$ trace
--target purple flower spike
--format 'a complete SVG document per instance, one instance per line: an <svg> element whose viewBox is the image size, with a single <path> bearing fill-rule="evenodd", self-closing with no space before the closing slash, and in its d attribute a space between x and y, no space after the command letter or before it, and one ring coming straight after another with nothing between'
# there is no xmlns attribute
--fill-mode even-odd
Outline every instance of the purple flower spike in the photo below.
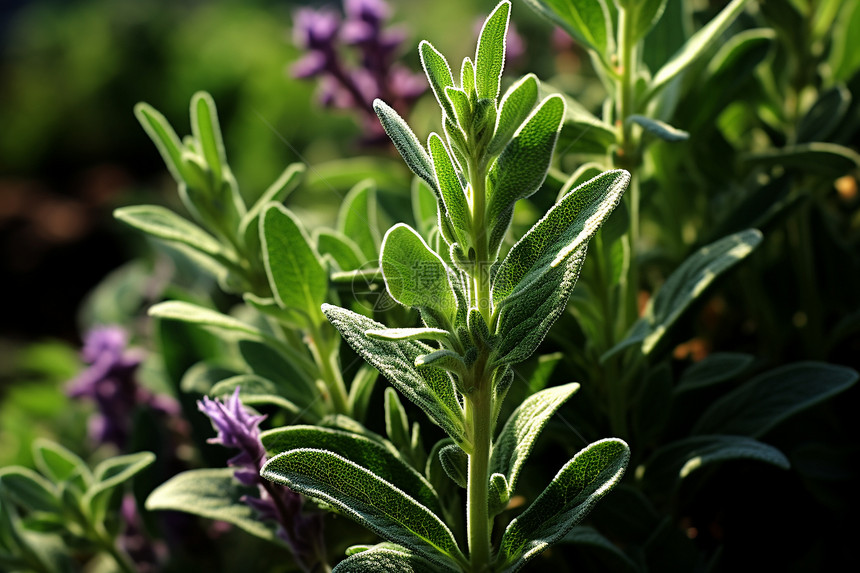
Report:
<svg viewBox="0 0 860 573"><path fill-rule="evenodd" d="M340 27L340 18L336 12L326 9L316 10L304 8L299 10L295 13L293 35L296 46L311 50L326 50L331 48L338 35Z"/></svg>
<svg viewBox="0 0 860 573"><path fill-rule="evenodd" d="M207 441L240 450L239 454L229 460L227 465L237 468L233 476L245 487L257 487L258 497L245 495L240 500L256 511L258 518L264 521L276 521L279 525L278 535L289 545L297 562L304 571L314 571L325 553L322 534L322 515L302 515L303 500L301 496L285 487L263 479L259 473L266 460L266 452L261 442L259 425L267 416L251 414L242 404L238 387L233 394L224 400L205 398L198 402L198 409L209 417L218 436Z"/></svg>
<svg viewBox="0 0 860 573"><path fill-rule="evenodd" d="M344 10L348 18L352 20L360 20L378 28L390 17L390 7L382 0L345 0L344 5Z"/></svg>

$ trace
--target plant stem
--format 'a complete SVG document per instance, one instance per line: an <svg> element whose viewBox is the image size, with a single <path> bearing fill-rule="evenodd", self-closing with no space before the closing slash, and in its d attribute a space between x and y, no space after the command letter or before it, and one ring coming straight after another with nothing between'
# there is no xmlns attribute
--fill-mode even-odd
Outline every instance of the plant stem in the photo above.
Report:
<svg viewBox="0 0 860 573"><path fill-rule="evenodd" d="M490 524L488 506L489 459L491 444L492 400L492 389L489 378L480 372L484 380L479 381L476 391L466 399L466 419L471 428L473 449L469 457L467 503L467 524L471 569L473 573L485 571L488 566L490 557Z"/></svg>
<svg viewBox="0 0 860 573"><path fill-rule="evenodd" d="M479 310L489 325L491 320L489 266L489 240L486 223L486 173L481 159L473 158L469 165L470 179L472 186L472 239L475 250L475 266L473 272L475 287L474 299Z"/></svg>
<svg viewBox="0 0 860 573"><path fill-rule="evenodd" d="M332 350L332 346L327 342L320 328L316 327L308 334L309 344L314 360L318 367L320 375L328 391L334 411L340 414L351 415L347 390L340 371L335 365L335 357Z"/></svg>

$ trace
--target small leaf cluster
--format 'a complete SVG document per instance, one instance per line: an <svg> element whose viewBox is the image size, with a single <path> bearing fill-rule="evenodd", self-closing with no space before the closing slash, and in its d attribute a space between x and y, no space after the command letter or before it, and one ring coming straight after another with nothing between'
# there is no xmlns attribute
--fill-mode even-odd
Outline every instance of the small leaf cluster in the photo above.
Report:
<svg viewBox="0 0 860 573"><path fill-rule="evenodd" d="M135 570L128 556L118 547L117 538L125 524L117 518L124 489L130 479L153 463L156 456L148 451L108 458L91 469L79 456L54 442L41 439L33 443L33 457L38 472L25 467L11 466L0 469L0 565L9 570L60 571L74 571L77 559L89 559L99 554L107 555L114 560L118 570L130 572Z"/></svg>

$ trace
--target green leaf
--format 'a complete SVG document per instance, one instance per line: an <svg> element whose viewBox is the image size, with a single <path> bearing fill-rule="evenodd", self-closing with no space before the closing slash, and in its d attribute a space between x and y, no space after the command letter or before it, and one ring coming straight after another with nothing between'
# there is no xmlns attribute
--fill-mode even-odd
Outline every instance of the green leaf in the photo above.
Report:
<svg viewBox="0 0 860 573"><path fill-rule="evenodd" d="M501 76L504 67L506 38L511 6L509 1L505 0L500 2L484 23L479 36L475 59L475 85L478 98L484 98L496 101L500 91Z"/></svg>
<svg viewBox="0 0 860 573"><path fill-rule="evenodd" d="M680 49L673 55L671 59L658 70L651 81L643 101L647 101L670 81L683 71L712 45L718 41L720 37L743 10L746 0L734 0L706 25L690 37Z"/></svg>
<svg viewBox="0 0 860 573"><path fill-rule="evenodd" d="M158 238L183 244L217 259L223 259L223 248L217 240L198 226L173 212L163 207L152 205L135 205L114 210L114 217L133 227L143 231Z"/></svg>
<svg viewBox="0 0 860 573"><path fill-rule="evenodd" d="M462 186L458 173L443 141L435 132L429 136L428 145L432 159L438 187L445 209L445 214L457 232L458 242L465 245L465 240L469 235L472 226L471 215L465 192Z"/></svg>
<svg viewBox="0 0 860 573"><path fill-rule="evenodd" d="M357 553L352 554L333 569L333 573L457 573L461 570L453 568L449 565L443 565L430 561L415 553L399 545L388 543L383 543Z"/></svg>
<svg viewBox="0 0 860 573"><path fill-rule="evenodd" d="M635 21L631 40L634 44L644 37L651 29L661 17L666 6L667 0L637 0L634 2L630 2L628 9L632 11Z"/></svg>
<svg viewBox="0 0 860 573"><path fill-rule="evenodd" d="M243 292L242 297L246 304L265 315L273 317L279 321L298 329L305 327L306 321L303 311L293 308L282 308L274 297L260 297L248 292Z"/></svg>
<svg viewBox="0 0 860 573"><path fill-rule="evenodd" d="M449 274L452 272L441 259L426 243L417 232L407 225L400 223L391 228L384 237L380 256L381 266L387 289L393 299L405 306L433 311L437 317L446 320L454 315L457 308L457 302Z"/></svg>
<svg viewBox="0 0 860 573"><path fill-rule="evenodd" d="M163 319L175 320L187 323L213 328L217 330L238 333L257 339L278 342L256 327L232 317L205 307L181 301L166 301L150 307L148 315Z"/></svg>
<svg viewBox="0 0 860 573"><path fill-rule="evenodd" d="M824 175L828 177L837 178L846 174L860 167L860 154L847 147L833 143L821 142L813 142L791 145L781 148L746 154L741 157L744 162L753 166L767 167L778 165L792 171L796 170Z"/></svg>
<svg viewBox="0 0 860 573"><path fill-rule="evenodd" d="M329 229L320 229L315 230L314 237L318 250L321 255L330 255L341 271L349 271L356 270L363 266L366 259L359 247L353 240L343 233Z"/></svg>
<svg viewBox="0 0 860 573"><path fill-rule="evenodd" d="M462 90L458 88L449 86L444 89L444 96L454 111L454 115L451 119L455 119L460 130L464 134L471 130L473 119L472 105L468 95Z"/></svg>
<svg viewBox="0 0 860 573"><path fill-rule="evenodd" d="M470 57L465 57L461 65L461 73L460 77L461 81L461 90L471 98L472 94L478 95L475 92L475 66Z"/></svg>
<svg viewBox="0 0 860 573"><path fill-rule="evenodd" d="M508 525L501 540L496 569L505 573L511 573L518 570L548 547L562 538L585 517L597 501L607 493L620 481L629 460L630 453L626 443L616 439L607 439L593 443L581 451L563 467L544 491L525 511Z"/></svg>
<svg viewBox="0 0 860 573"><path fill-rule="evenodd" d="M311 324L317 324L321 318L319 308L325 300L328 289L328 275L301 224L296 216L280 204L271 204L262 215L260 232L266 271L276 300L284 309L298 309L304 312Z"/></svg>
<svg viewBox="0 0 860 573"><path fill-rule="evenodd" d="M516 201L530 196L538 189L545 179L555 146L565 109L564 100L559 96L549 96L542 101L516 133L514 137L504 149L490 170L487 177L489 182L488 195L487 218L496 226L501 225L506 229L511 219L500 217L512 208Z"/></svg>
<svg viewBox="0 0 860 573"><path fill-rule="evenodd" d="M163 115L148 104L140 102L134 108L135 115L147 134L156 146L168 169L177 183L182 183L186 177L186 171L182 159L183 147L182 143L169 123Z"/></svg>
<svg viewBox="0 0 860 573"><path fill-rule="evenodd" d="M587 559L589 563L595 562L599 563L602 571L616 573L643 573L643 569L620 549L617 545L593 528L586 526L576 526L563 538L558 543L575 545L577 553L594 554L594 558Z"/></svg>
<svg viewBox="0 0 860 573"><path fill-rule="evenodd" d="M390 341L401 340L446 340L450 338L451 333L445 330L434 328L387 328L379 330L370 330L365 333L371 339Z"/></svg>
<svg viewBox="0 0 860 573"><path fill-rule="evenodd" d="M259 218L264 209L271 203L282 203L303 180L306 170L305 164L300 163L293 163L287 167L274 183L269 186L242 218L239 228L239 235L243 240L247 255L262 257L259 253L261 248L259 229Z"/></svg>
<svg viewBox="0 0 860 573"><path fill-rule="evenodd" d="M150 452L141 452L109 458L98 464L93 471L95 480L93 484L86 492L83 499L84 505L89 508L96 521L101 521L105 518L107 510L107 504L114 489L127 481L150 465L155 461L155 455Z"/></svg>
<svg viewBox="0 0 860 573"><path fill-rule="evenodd" d="M726 353L714 353L687 368L682 374L674 393L678 394L692 390L708 387L733 379L747 371L754 361L754 356L742 353L724 352Z"/></svg>
<svg viewBox="0 0 860 573"><path fill-rule="evenodd" d="M237 387L240 391L240 397L243 404L253 406L262 404L267 405L275 405L287 411L292 415L305 417L311 421L319 421L309 402L317 397L299 392L300 388L294 388L290 394L294 394L300 401L295 403L281 393L282 386L280 387L272 381L253 374L243 374L224 379L215 384L208 393L213 397L220 397L225 398L233 394ZM296 404L303 404L304 408Z"/></svg>
<svg viewBox="0 0 860 573"><path fill-rule="evenodd" d="M456 483L460 487L464 489L468 487L468 456L457 444L451 444L441 448L438 453L440 463L448 477Z"/></svg>
<svg viewBox="0 0 860 573"><path fill-rule="evenodd" d="M30 511L59 512L61 508L57 490L53 483L28 468L17 466L8 466L0 469L0 490L7 494L16 503Z"/></svg>
<svg viewBox="0 0 860 573"><path fill-rule="evenodd" d="M688 132L679 129L659 120L639 115L631 115L626 120L637 124L643 127L646 131L659 138L665 141L674 142L683 141L689 139L690 135Z"/></svg>
<svg viewBox="0 0 860 573"><path fill-rule="evenodd" d="M578 42L595 51L605 62L614 48L612 38L611 21L605 0L525 0L524 2L537 12L560 26Z"/></svg>
<svg viewBox="0 0 860 573"><path fill-rule="evenodd" d="M748 229L723 238L700 249L690 256L672 273L649 303L644 316L635 324L626 338L602 356L603 360L631 345L641 343L642 354L650 354L670 328L716 279L750 254L762 241L762 233L755 229Z"/></svg>
<svg viewBox="0 0 860 573"><path fill-rule="evenodd" d="M422 505L435 513L440 511L439 500L435 491L426 479L406 462L396 448L389 442L375 440L359 434L337 429L297 425L267 430L261 434L261 440L267 451L274 455L293 450L307 448L326 451L348 459L387 482L394 485Z"/></svg>
<svg viewBox="0 0 860 573"><path fill-rule="evenodd" d="M715 401L699 418L693 429L693 434L730 434L760 437L784 420L829 398L844 391L855 384L859 373L849 368L820 362L801 362L788 365L763 373Z"/></svg>
<svg viewBox="0 0 860 573"><path fill-rule="evenodd" d="M724 435L703 435L689 437L664 445L654 452L644 466L645 471L641 478L647 487L660 491L670 491L692 472L710 464L731 460L746 459L761 461L786 470L790 467L789 461L783 453L774 447L746 436Z"/></svg>
<svg viewBox="0 0 860 573"><path fill-rule="evenodd" d="M455 352L448 349L438 349L427 354L416 357L415 362L415 366L420 369L429 367L440 368L459 375L462 380L467 376L467 368L464 358Z"/></svg>
<svg viewBox="0 0 860 573"><path fill-rule="evenodd" d="M374 99L373 107L385 131L404 160L409 168L435 190L435 181L431 162L429 156L411 129L395 110L379 99Z"/></svg>
<svg viewBox="0 0 860 573"><path fill-rule="evenodd" d="M348 398L350 409L353 413L353 417L357 420L363 420L368 407L375 383L378 378L379 372L369 364L365 363L359 368L350 385Z"/></svg>
<svg viewBox="0 0 860 573"><path fill-rule="evenodd" d="M499 153L509 142L517 130L529 116L538 100L539 90L537 77L533 74L527 74L508 88L500 104L497 124L493 138L487 147L487 154L494 155Z"/></svg>
<svg viewBox="0 0 860 573"><path fill-rule="evenodd" d="M408 452L411 445L408 417L395 389L388 386L384 392L384 413L386 434L391 442L402 452ZM397 483L395 480L391 483Z"/></svg>
<svg viewBox="0 0 860 573"><path fill-rule="evenodd" d="M540 433L553 415L581 386L577 383L570 383L562 386L550 388L539 392L526 399L511 415L494 443L490 463L490 474L499 473L505 477L508 487L508 497L513 496L519 475Z"/></svg>
<svg viewBox="0 0 860 573"><path fill-rule="evenodd" d="M377 218L376 186L373 180L364 180L354 186L344 199L338 214L337 229L356 243L367 261L376 261L378 257L380 241Z"/></svg>
<svg viewBox="0 0 860 573"><path fill-rule="evenodd" d="M796 139L801 142L808 141L825 141L842 122L850 106L851 100L851 93L844 85L836 85L822 92L817 100L810 109L801 119L797 127Z"/></svg>
<svg viewBox="0 0 860 573"><path fill-rule="evenodd" d="M611 213L629 183L630 175L625 170L609 171L579 186L564 197L514 246L499 266L491 291L497 334L501 339L496 353L500 361L521 361L533 352L557 317L564 309L581 267L587 242Z"/></svg>
<svg viewBox="0 0 860 573"><path fill-rule="evenodd" d="M420 342L407 340L393 341L374 340L366 335L367 331L385 329L384 325L356 313L331 305L323 305L323 312L348 343L359 355L376 368L406 397L424 410L427 415L457 442L462 444L465 436L463 413L455 393L452 379L445 371L435 368L417 369L414 365L416 357L433 352L433 348Z"/></svg>
<svg viewBox="0 0 860 573"><path fill-rule="evenodd" d="M596 117L574 99L561 93L566 103L566 111L557 146L558 154L563 156L568 153L594 154L603 155L616 143L617 134L613 127ZM558 91L544 82L543 87L557 93Z"/></svg>
<svg viewBox="0 0 860 573"><path fill-rule="evenodd" d="M423 237L432 245L436 234L437 212L438 200L436 196L436 192L418 177L414 177L411 188L411 202L413 210L413 214L417 228Z"/></svg>
<svg viewBox="0 0 860 573"><path fill-rule="evenodd" d="M445 96L445 88L455 86L451 69L445 57L439 52L427 40L422 40L419 45L419 52L422 65L429 82L431 88L436 98L446 117L453 120L455 115L450 103ZM422 174L415 172L420 176Z"/></svg>
<svg viewBox="0 0 860 573"><path fill-rule="evenodd" d="M45 476L55 483L64 482L69 482L79 489L81 493L94 481L91 471L82 459L66 448L52 441L40 438L33 443L33 460L38 470Z"/></svg>
<svg viewBox="0 0 860 573"><path fill-rule="evenodd" d="M180 511L211 519L230 523L255 536L279 545L286 545L277 535L273 522L262 522L254 510L239 498L254 491L241 485L233 478L234 468L218 468L216 469L200 469L183 472L173 477L155 489L147 498L145 506L147 510L169 510Z"/></svg>
<svg viewBox="0 0 860 573"><path fill-rule="evenodd" d="M226 158L220 127L218 121L216 107L211 95L205 92L197 92L191 98L190 111L192 132L201 149L202 154L213 175L214 181L221 181L223 177Z"/></svg>
<svg viewBox="0 0 860 573"><path fill-rule="evenodd" d="M286 486L295 491L326 502L369 529L386 539L409 547L435 563L452 568L465 561L450 530L433 512L371 471L334 453L313 449L298 449L279 454L266 463L261 472L262 477Z"/></svg>

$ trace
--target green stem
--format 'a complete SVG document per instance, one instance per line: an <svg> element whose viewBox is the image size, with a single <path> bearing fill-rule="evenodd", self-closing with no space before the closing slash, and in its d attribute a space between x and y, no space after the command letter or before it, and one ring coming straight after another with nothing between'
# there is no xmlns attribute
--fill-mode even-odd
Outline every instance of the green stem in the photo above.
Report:
<svg viewBox="0 0 860 573"><path fill-rule="evenodd" d="M308 345L319 370L320 376L328 391L335 413L351 416L348 394L340 371L336 366L336 357L334 353L332 344L326 340L320 328L315 326L308 335L309 343Z"/></svg>
<svg viewBox="0 0 860 573"><path fill-rule="evenodd" d="M469 457L467 503L467 524L470 559L472 573L479 573L488 569L490 557L491 535L488 505L489 461L491 444L492 400L492 389L489 378L480 373L485 380L481 380L475 392L466 399L466 419L472 431L472 451Z"/></svg>
<svg viewBox="0 0 860 573"><path fill-rule="evenodd" d="M469 165L470 179L472 186L472 239L475 250L475 267L473 273L475 288L474 298L477 307L483 316L487 324L491 324L490 293L489 268L489 240L486 223L486 172L480 159L473 158Z"/></svg>

